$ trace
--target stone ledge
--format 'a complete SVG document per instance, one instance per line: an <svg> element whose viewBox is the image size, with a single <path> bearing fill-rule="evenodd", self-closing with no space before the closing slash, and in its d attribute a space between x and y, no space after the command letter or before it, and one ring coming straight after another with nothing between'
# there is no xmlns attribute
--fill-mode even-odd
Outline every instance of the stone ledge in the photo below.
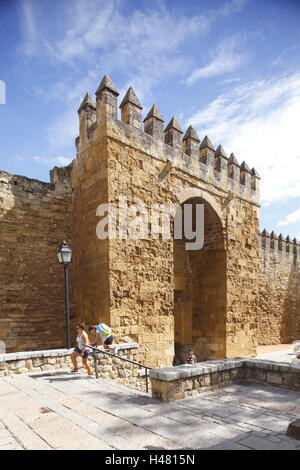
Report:
<svg viewBox="0 0 300 470"><path fill-rule="evenodd" d="M0 355L0 363L12 361L31 359L39 358L52 357L60 357L69 355L73 351L73 347L72 349L55 349L51 350L33 351L10 353Z"/></svg>
<svg viewBox="0 0 300 470"><path fill-rule="evenodd" d="M190 365L188 364L183 365L174 367L158 369L152 369L149 374L151 378L155 378L159 380L170 381L176 380L188 377L193 377L201 375L208 374L214 372L222 371L243 367L246 359L240 358L235 358L229 359L202 362Z"/></svg>
<svg viewBox="0 0 300 470"><path fill-rule="evenodd" d="M168 402L194 396L207 391L212 390L234 383L260 383L295 390L300 390L300 365L290 364L264 360L243 358L233 358L221 360L210 361L188 365L183 365L171 368L155 369L151 369L150 374L152 385L152 394L153 398Z"/></svg>
<svg viewBox="0 0 300 470"><path fill-rule="evenodd" d="M290 370L296 365L294 365L284 362L280 362L269 360L255 359L251 359L249 360L245 360L244 363L245 366L251 368L266 369L264 370L277 371L286 372Z"/></svg>
<svg viewBox="0 0 300 470"><path fill-rule="evenodd" d="M139 343L119 343L121 344L116 344L118 347L118 351L121 350L132 349L136 349L140 346ZM99 352L100 351L106 351L104 347L103 348L102 346L98 347Z"/></svg>
<svg viewBox="0 0 300 470"><path fill-rule="evenodd" d="M186 364L174 367L155 369L150 370L150 377L155 378L159 380L170 381L181 379L187 377L193 377L210 373L244 367L261 369L269 371L289 372L294 373L300 373L300 365L296 364L290 364L282 362L277 362L269 360L252 359L242 358L235 358L229 359L202 362L190 365Z"/></svg>
<svg viewBox="0 0 300 470"><path fill-rule="evenodd" d="M61 357L70 355L73 352L74 348L69 349L57 349L36 351L32 351L11 353L4 354L0 355L0 363L5 363L11 361L26 360L39 358L54 357ZM118 349L120 350L135 349L139 347L139 343L122 343L118 345ZM104 347L99 347L99 351L104 351Z"/></svg>

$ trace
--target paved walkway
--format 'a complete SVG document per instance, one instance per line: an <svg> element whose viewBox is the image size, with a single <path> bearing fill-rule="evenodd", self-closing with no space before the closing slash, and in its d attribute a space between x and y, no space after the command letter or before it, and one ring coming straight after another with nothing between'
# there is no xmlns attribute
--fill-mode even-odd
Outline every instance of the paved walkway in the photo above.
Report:
<svg viewBox="0 0 300 470"><path fill-rule="evenodd" d="M66 371L52 371L45 373L4 377L0 378L0 449L102 449L106 450L169 449L300 449L300 441L289 438L285 434L289 422L300 416L300 398L299 393L281 389L256 385L239 385L229 386L218 391L203 394L193 398L171 403L163 403L152 400L149 395L106 380L93 378L80 374L72 374Z"/></svg>
<svg viewBox="0 0 300 470"><path fill-rule="evenodd" d="M288 350L292 350L293 348L293 343L287 343L289 344L280 343L282 344L268 345L262 345L257 347L257 350L258 354L270 353L272 352Z"/></svg>
<svg viewBox="0 0 300 470"><path fill-rule="evenodd" d="M297 359L296 355L293 351L293 344L278 344L280 345L261 346L257 348L258 354L256 358L259 359L263 359L272 360L277 362L300 363L300 360Z"/></svg>

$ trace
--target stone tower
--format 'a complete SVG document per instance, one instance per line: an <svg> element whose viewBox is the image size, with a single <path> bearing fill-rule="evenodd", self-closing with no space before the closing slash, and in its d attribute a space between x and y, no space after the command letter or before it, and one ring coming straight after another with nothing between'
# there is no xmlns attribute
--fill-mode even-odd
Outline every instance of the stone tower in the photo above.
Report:
<svg viewBox="0 0 300 470"><path fill-rule="evenodd" d="M117 341L131 341L140 343L139 360L148 365L157 367L171 364L175 354L178 359L192 346L199 360L238 356L254 356L256 348L259 266L258 224L259 220L259 175L244 162L240 165L233 154L228 158L221 144L216 150L207 136L201 141L191 125L184 135L178 120L174 116L164 130L164 119L155 104L144 119L144 131L142 127L142 105L131 86L120 105L121 120L118 116L118 90L107 75L96 90L96 104L88 93L79 109L80 134L76 141L77 153L72 172L73 200L73 240L76 304L76 317L90 323L101 321L111 325ZM200 250L186 251L185 240L149 236L139 240L127 237L120 223L114 239L100 239L95 235L99 217L98 208L102 203L118 208L120 197L124 198L126 211L131 204L142 204L150 214L152 206L189 203L193 209L197 203L204 205L204 247Z"/></svg>

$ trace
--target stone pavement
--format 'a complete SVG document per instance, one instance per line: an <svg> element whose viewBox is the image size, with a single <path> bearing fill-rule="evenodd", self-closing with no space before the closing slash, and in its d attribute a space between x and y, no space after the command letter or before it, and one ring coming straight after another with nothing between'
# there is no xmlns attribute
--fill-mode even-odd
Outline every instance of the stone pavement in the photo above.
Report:
<svg viewBox="0 0 300 470"><path fill-rule="evenodd" d="M22 450L23 448L10 432L8 430L0 420L0 450Z"/></svg>
<svg viewBox="0 0 300 470"><path fill-rule="evenodd" d="M147 394L104 379L98 379L81 374L72 374L67 371L57 370L44 373L7 376L0 379L0 449L101 449L105 450L170 449L280 449L285 450L300 449L300 442L285 435L288 424L300 416L300 394L292 391L254 384L233 385L192 398L171 403L156 402Z"/></svg>
<svg viewBox="0 0 300 470"><path fill-rule="evenodd" d="M293 349L292 345L287 345L286 344L287 348L280 348L280 346L285 346L283 345L278 345L278 349L270 347L268 353L267 350L268 348L263 349L262 347L258 348L259 354L255 357L258 359L262 359L275 361L277 362L300 363L297 359L296 354L293 353Z"/></svg>

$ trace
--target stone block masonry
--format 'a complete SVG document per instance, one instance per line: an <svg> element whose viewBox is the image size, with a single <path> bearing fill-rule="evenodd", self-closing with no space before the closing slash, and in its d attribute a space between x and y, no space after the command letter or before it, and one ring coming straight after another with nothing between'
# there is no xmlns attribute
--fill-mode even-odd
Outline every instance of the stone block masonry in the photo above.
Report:
<svg viewBox="0 0 300 470"><path fill-rule="evenodd" d="M73 189L73 221L76 303L77 314L86 322L101 320L111 325L118 341L135 341L141 344L138 361L152 367L170 365L174 357L174 341L179 354L193 344L199 357L212 359L240 355L255 356L258 298L258 257L259 176L244 163L240 166L235 158L228 158L221 145L215 150L207 137L200 141L194 129L190 127L182 139L183 132L177 119L173 117L164 130L163 125L164 119L156 106L152 107L146 118L143 132L141 116L142 107L133 89L129 89L121 105L121 120L118 119L118 90L106 75L96 93L96 103L87 94L79 110L80 134L76 141L77 154L72 173ZM120 238L103 240L95 239L96 211L98 204L105 203L117 206L120 196L127 196L128 204L142 203L149 213L152 205L170 204L175 205L187 202L204 204L209 222L206 227L204 252L194 255L184 252L183 270L173 262L179 249L172 239L126 239ZM183 299L175 316L174 292L179 291L177 298ZM194 270L185 267L195 266Z"/></svg>
<svg viewBox="0 0 300 470"><path fill-rule="evenodd" d="M300 244L296 239L286 238L281 235L277 236L273 231L270 235L265 229L259 236L260 252L260 289L258 319L258 335L257 340L260 345L282 343L290 343L300 338Z"/></svg>
<svg viewBox="0 0 300 470"><path fill-rule="evenodd" d="M202 362L191 365L184 365L172 368L152 369L150 372L152 387L152 395L154 399L158 399L166 402L173 401L195 396L206 391L214 390L235 383L257 383L300 391L300 365L293 365L271 361L257 360L251 360L243 358L228 359Z"/></svg>
<svg viewBox="0 0 300 470"><path fill-rule="evenodd" d="M5 343L6 352L33 350L64 347L65 341L64 269L59 265L56 254L63 239L67 239L72 247L71 190L71 164L69 167L55 168L51 171L50 184L0 171L0 339ZM70 266L70 297L71 317L73 310L73 279L72 266Z"/></svg>
<svg viewBox="0 0 300 470"><path fill-rule="evenodd" d="M56 369L71 369L73 368L70 356L74 349L55 349L51 350L32 351L12 353L0 355L0 377L8 375L41 372L45 372ZM105 379L109 379L140 390L145 391L146 383L142 369L134 364L128 363L115 357L112 357L102 353L100 347L100 353L97 353L97 360L99 377ZM139 344L133 343L131 344L120 344L118 352L119 356L136 361ZM87 373L82 363L81 357L77 360L79 372ZM94 373L94 363L93 356L89 355L89 365ZM151 389L151 385L149 380L149 389Z"/></svg>
<svg viewBox="0 0 300 470"><path fill-rule="evenodd" d="M105 75L96 92L96 100L87 92L79 109L79 135L76 140L76 158L69 167L52 169L49 184L4 172L0 174L0 340L6 343L7 352L63 347L65 343L63 268L57 263L56 252L62 240L66 239L74 252L70 270L71 331L75 322L84 321L87 325L102 322L111 325L116 342L134 342L140 344L136 360L150 367L170 366L174 358L181 360L191 346L200 361L240 356L255 357L257 345L291 341L300 337L299 306L299 242L259 234L260 176L244 162L240 164L232 152L228 158L222 144L215 148L207 135L200 139L192 125L184 133L176 117L172 117L166 126L157 106L153 104L142 125L142 105L131 86L118 107L118 90L109 77ZM122 236L123 225L114 239L99 239L96 232L100 217L97 210L104 203L117 209L121 197L125 197L128 205L141 204L149 216L154 205L182 206L189 203L194 210L199 203L204 206L204 245L202 249L188 251L184 242L173 238L174 220L170 219L170 238L145 236L137 239Z"/></svg>

